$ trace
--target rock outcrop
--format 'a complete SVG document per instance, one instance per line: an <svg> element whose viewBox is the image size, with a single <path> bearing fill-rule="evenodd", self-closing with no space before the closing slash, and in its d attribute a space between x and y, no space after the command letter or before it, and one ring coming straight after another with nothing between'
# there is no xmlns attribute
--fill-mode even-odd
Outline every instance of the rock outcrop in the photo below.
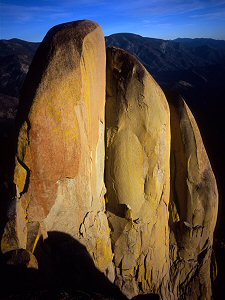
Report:
<svg viewBox="0 0 225 300"><path fill-rule="evenodd" d="M112 232L111 236L116 274L116 283L129 298L136 294L153 292L161 294L162 299L211 299L211 277L210 270L213 236L217 215L218 195L215 178L208 159L196 122L185 102L181 99L167 97L170 104L170 114L166 99L162 91L138 60L123 50L116 48L110 48L107 52L107 88L106 111L106 178L108 219ZM170 131L171 133L171 153L170 150Z"/></svg>
<svg viewBox="0 0 225 300"><path fill-rule="evenodd" d="M171 96L167 99L159 86L138 60L130 54L118 48L107 49L107 68L104 38L101 28L96 23L89 21L79 21L59 25L50 30L41 44L34 58L24 85L17 120L19 131L15 160L14 181L16 192L8 210L8 219L1 242L1 248L7 263L35 269L56 278L55 282L62 281L67 288L75 285L79 291L80 284L84 289L87 271L94 291L101 291L102 282L120 299L131 298L137 295L156 293L163 299L173 300L178 299L211 299L211 260L213 236L217 215L218 195L215 178L196 123L188 107L182 98ZM118 286L116 288L101 272Z"/></svg>
<svg viewBox="0 0 225 300"><path fill-rule="evenodd" d="M171 183L170 216L170 255L172 264L170 272L170 289L173 293L175 299L179 298L184 299L211 299L211 278L210 269L213 239L213 235L217 218L218 202L218 195L216 181L198 128L195 120L190 110L184 100L180 97L172 95L168 97L170 107L171 119Z"/></svg>
<svg viewBox="0 0 225 300"><path fill-rule="evenodd" d="M106 111L106 173L107 203L108 217L112 232L112 243L116 273L116 282L124 293L130 297L140 293L157 292L164 286L168 280L170 262L169 261L169 237L168 222L169 216L168 211L170 180L169 162L170 150L170 127L169 108L165 97L161 89L158 85L136 58L123 50L116 48L108 48L107 53L107 88Z"/></svg>
<svg viewBox="0 0 225 300"><path fill-rule="evenodd" d="M14 206L2 242L2 248L3 252L17 248L23 248L33 252L40 234L47 238L47 232L54 230L69 234L85 245L92 256L98 268L106 273L113 281L112 254L108 223L105 212L104 196L105 192L104 179L104 118L105 96L105 47L104 36L99 25L90 21L78 21L56 26L49 31L40 46L34 58L24 86L18 118L21 127L19 132L14 179L17 190Z"/></svg>

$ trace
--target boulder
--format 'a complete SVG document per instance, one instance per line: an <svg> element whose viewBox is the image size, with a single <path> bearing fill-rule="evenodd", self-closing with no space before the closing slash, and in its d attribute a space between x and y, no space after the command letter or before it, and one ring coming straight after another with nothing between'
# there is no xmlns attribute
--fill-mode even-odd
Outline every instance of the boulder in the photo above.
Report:
<svg viewBox="0 0 225 300"><path fill-rule="evenodd" d="M105 211L104 159L105 158L104 139L105 77L105 47L104 36L100 26L92 21L77 21L56 26L49 31L38 49L31 66L23 88L17 120L20 128L18 138L14 177L17 193L12 206L14 210L6 227L2 242L3 253L19 247L33 252L38 239L41 234L46 239L48 231L55 231L67 233L85 245L100 270L104 272L113 280L113 273L111 244L109 235L110 231Z"/></svg>
<svg viewBox="0 0 225 300"><path fill-rule="evenodd" d="M109 223L112 231L111 235L116 273L115 282L126 295L130 298L138 294L159 292L165 289L168 281L170 264L169 255L169 230L168 225L169 215L168 208L170 197L169 193L170 185L170 116L168 104L164 94L159 86L147 71L135 57L121 49L115 48L108 48L107 53L106 140L106 161L105 182L107 190L106 198Z"/></svg>

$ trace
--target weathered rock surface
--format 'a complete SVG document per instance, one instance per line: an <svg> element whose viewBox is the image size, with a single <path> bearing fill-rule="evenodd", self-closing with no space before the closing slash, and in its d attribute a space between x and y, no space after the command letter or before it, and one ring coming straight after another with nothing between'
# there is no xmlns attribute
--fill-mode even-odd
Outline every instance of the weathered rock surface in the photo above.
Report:
<svg viewBox="0 0 225 300"><path fill-rule="evenodd" d="M170 216L170 255L172 263L169 289L173 292L175 299L179 298L184 299L211 299L211 281L210 268L213 239L213 235L216 222L218 205L218 195L216 181L198 128L195 120L185 101L180 97L174 96L168 97L170 107L171 119L171 183Z"/></svg>
<svg viewBox="0 0 225 300"><path fill-rule="evenodd" d="M92 256L98 268L107 274L113 281L112 253L109 235L110 231L105 213L104 195L105 189L103 176L104 172L104 117L105 95L105 45L103 33L99 25L90 21L80 21L63 24L55 27L50 30L41 44L34 58L24 86L18 118L21 127L19 132L14 179L17 190L17 194L2 242L2 248L3 252L18 248L23 248L33 252L40 234L47 238L47 232L54 230L69 234L85 245Z"/></svg>
<svg viewBox="0 0 225 300"><path fill-rule="evenodd" d="M137 59L128 53L118 48L108 48L107 53L107 89L106 112L106 173L107 203L108 217L112 232L112 243L116 273L116 283L127 296L131 297L140 293L157 292L165 287L168 280L170 263L169 258L169 237L168 222L169 216L168 212L170 177L169 165L170 147L170 127L169 108L165 97L161 89L158 85Z"/></svg>

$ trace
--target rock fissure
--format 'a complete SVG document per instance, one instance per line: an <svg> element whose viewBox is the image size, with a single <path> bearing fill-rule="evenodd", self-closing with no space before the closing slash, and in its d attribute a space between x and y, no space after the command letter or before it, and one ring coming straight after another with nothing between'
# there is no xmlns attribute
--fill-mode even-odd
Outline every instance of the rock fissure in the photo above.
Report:
<svg viewBox="0 0 225 300"><path fill-rule="evenodd" d="M29 187L30 179L30 170L28 166L17 156L17 161L21 167L22 168L24 169L26 173L25 175L25 179L23 179L24 183L23 181L23 188L19 187L19 197L20 199L23 195L23 194L27 193Z"/></svg>

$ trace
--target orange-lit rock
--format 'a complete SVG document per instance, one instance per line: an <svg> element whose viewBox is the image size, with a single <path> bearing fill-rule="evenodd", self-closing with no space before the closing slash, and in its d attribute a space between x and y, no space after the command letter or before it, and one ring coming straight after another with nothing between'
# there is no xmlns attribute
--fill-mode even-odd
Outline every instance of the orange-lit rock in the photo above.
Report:
<svg viewBox="0 0 225 300"><path fill-rule="evenodd" d="M34 58L24 86L18 118L21 125L18 141L14 179L17 189L15 216L7 225L2 244L3 251L10 250L7 228L15 228L18 247L33 251L39 235L47 236L47 232L52 230L64 232L81 241L87 248L100 270L110 273L109 277L113 278L112 255L108 224L105 212L104 196L105 190L103 177L104 171L104 117L105 95L105 47L104 36L100 26L92 21L80 21L63 24L52 28L47 34L40 46ZM10 248L16 248L14 244Z"/></svg>

